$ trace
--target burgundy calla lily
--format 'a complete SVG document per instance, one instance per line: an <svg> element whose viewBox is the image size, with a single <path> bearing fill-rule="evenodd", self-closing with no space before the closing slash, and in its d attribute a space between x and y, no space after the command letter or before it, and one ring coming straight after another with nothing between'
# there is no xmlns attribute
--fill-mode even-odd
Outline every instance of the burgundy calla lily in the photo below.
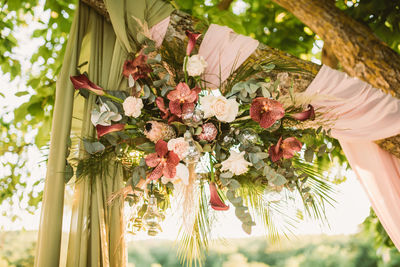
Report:
<svg viewBox="0 0 400 267"><path fill-rule="evenodd" d="M167 178L171 179L175 177L176 173L176 167L180 160L177 154L172 151L168 151L167 141L159 140L155 146L156 153L152 153L146 156L145 161L148 166L154 168L150 175L149 174L148 179L153 180L159 179L163 174Z"/></svg>
<svg viewBox="0 0 400 267"><path fill-rule="evenodd" d="M191 31L186 31L186 35L187 35L189 39L186 52L186 55L189 56L193 50L195 46L197 40L201 35L202 34L195 33L189 32Z"/></svg>
<svg viewBox="0 0 400 267"><path fill-rule="evenodd" d="M175 116L181 117L182 113L189 109L194 110L195 103L198 99L198 95L201 89L197 87L191 90L187 84L183 82L180 82L176 87L176 89L168 93L167 97L170 101L169 104L169 108L171 113L177 115Z"/></svg>
<svg viewBox="0 0 400 267"><path fill-rule="evenodd" d="M73 85L76 90L82 89L86 89L96 94L97 95L104 95L104 93L103 89L92 82L83 74L76 76L70 76L70 79L73 84Z"/></svg>
<svg viewBox="0 0 400 267"><path fill-rule="evenodd" d="M261 127L268 128L272 126L275 122L283 117L285 113L283 106L280 102L267 98L261 97L253 99L250 109L250 116L254 121L259 122Z"/></svg>
<svg viewBox="0 0 400 267"><path fill-rule="evenodd" d="M285 139L282 141L282 137L281 136L276 145L272 145L269 149L269 155L272 161L275 162L281 159L282 158L288 159L293 157L295 152L296 152L300 151L302 147L302 143L294 137L290 137Z"/></svg>
<svg viewBox="0 0 400 267"><path fill-rule="evenodd" d="M210 195L210 203L211 207L215 210L228 210L229 208L220 198L217 190L216 185L214 182L210 182L212 183L209 183Z"/></svg>
<svg viewBox="0 0 400 267"><path fill-rule="evenodd" d="M297 120L304 121L310 119L310 120L314 120L315 118L315 114L314 107L312 105L308 105L308 109L302 112L293 114L290 116Z"/></svg>
<svg viewBox="0 0 400 267"><path fill-rule="evenodd" d="M125 124L115 124L108 126L103 126L98 124L97 126L96 124L96 128L98 139L99 139L103 136L107 134L112 132L121 131L125 129Z"/></svg>
<svg viewBox="0 0 400 267"><path fill-rule="evenodd" d="M122 74L128 79L130 74L135 81L141 78L146 78L148 73L152 72L152 71L151 67L147 64L147 56L145 55L139 55L139 56L132 60L126 60L124 63L123 70Z"/></svg>
<svg viewBox="0 0 400 267"><path fill-rule="evenodd" d="M167 119L169 116L169 109L165 107L165 103L163 98L161 97L157 97L155 101L155 102L157 106L160 110L162 114L161 113L161 118L163 119Z"/></svg>

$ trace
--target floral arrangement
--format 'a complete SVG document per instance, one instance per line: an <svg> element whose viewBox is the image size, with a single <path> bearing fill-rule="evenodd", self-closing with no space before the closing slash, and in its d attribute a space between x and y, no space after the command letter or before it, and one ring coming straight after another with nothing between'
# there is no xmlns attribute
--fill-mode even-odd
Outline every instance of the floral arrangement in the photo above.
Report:
<svg viewBox="0 0 400 267"><path fill-rule="evenodd" d="M235 207L235 213L242 223L244 231L250 234L257 213L268 222L267 210L276 199L265 202L270 194L278 195L284 192L295 193L302 199L306 211L322 218L324 202L328 200L331 187L323 179L320 169L312 167L320 161L329 160L329 154L337 147L335 143L329 143L324 130L303 129L302 124L315 119L318 115L312 106L307 103L296 103L292 87L284 91L279 78L291 69L270 60L261 60L253 66L246 65L239 67L219 89L210 89L202 77L208 65L202 56L194 53L200 34L187 32L188 40L185 53L182 49L156 49L153 41L147 37L142 38L142 50L125 61L121 72L127 81L128 89L121 91L107 91L90 81L85 74L71 77L74 88L87 98L90 93L96 95L96 107L91 114L91 121L97 130L97 140L84 140L84 148L91 156L78 162L75 175L79 178L107 158L124 165L127 187L114 194L124 196L134 211L130 219L129 230L134 233L143 230L154 236L161 230L159 223L163 218L163 213L171 204L170 198L176 191L183 196L182 209L189 210L183 218L189 226L184 238L197 238L198 247L205 244L204 238L198 236L207 236L210 223L208 215L210 208L220 212ZM271 73L271 78L260 78L259 73ZM193 214L190 221L188 213Z"/></svg>

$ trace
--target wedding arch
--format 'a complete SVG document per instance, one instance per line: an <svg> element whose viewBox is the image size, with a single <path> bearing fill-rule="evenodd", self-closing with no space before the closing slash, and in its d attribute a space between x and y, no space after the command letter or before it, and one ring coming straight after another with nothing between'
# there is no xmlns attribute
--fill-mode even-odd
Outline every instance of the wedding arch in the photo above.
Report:
<svg viewBox="0 0 400 267"><path fill-rule="evenodd" d="M332 1L302 0L273 0L296 15L328 44L346 73L299 59L235 33L227 27L215 25L199 25L189 16L175 9L168 2L160 0L81 0L78 5L69 37L63 66L57 81L56 99L35 266L59 266L62 227L65 174L72 171L79 180L75 185L68 248L67 266L126 266L124 238L123 198L149 191L145 206L157 207L155 194L169 194L169 182L181 175L176 187L193 190L197 177L195 166L201 155L209 155L209 173L205 180L209 183L210 205L216 210L226 210L225 197L231 203L246 232L250 232L254 223L246 206L246 195L237 191L247 183L276 190L285 186L299 192L305 201L317 201L304 186L310 166L300 160L308 155L293 156L309 143L301 138L309 127L314 134L321 134L320 126L331 130L323 133L338 139L352 167L369 196L374 209L396 246L400 247L399 213L400 181L400 56L375 37L370 30L336 9ZM120 138L131 157L116 156ZM72 147L79 147L76 167L72 168ZM183 216L190 226L195 227L197 217ZM202 205L188 195L183 192L186 203ZM147 227L150 234L158 230L156 223ZM213 95L210 89L220 88L221 94ZM130 179L126 179L126 165L130 166L129 173ZM184 153L180 154L182 146L188 146ZM197 111L200 101L203 114ZM70 135L79 137L70 141ZM224 150L225 145L234 150Z"/></svg>

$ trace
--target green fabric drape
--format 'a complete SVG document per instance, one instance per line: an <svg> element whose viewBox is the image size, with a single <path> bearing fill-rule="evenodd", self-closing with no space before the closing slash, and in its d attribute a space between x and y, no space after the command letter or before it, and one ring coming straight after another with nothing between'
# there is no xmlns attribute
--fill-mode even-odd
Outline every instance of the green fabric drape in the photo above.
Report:
<svg viewBox="0 0 400 267"><path fill-rule="evenodd" d="M95 131L90 120L90 113L94 106L95 97L91 95L86 101L80 96L74 97L73 88L69 80L69 75L76 75L76 67L87 61L85 68L91 81L108 90L123 90L128 87L126 79L122 75L122 65L130 52L136 52L136 36L138 29L138 19L150 27L164 19L173 11L172 7L161 0L106 0L105 4L110 14L111 24L93 10L84 4L79 5L70 33L62 69L57 81L56 102L54 112L52 133L47 174L43 202L35 266L40 267L53 267L59 265L64 188L64 175L67 143L72 125L72 133L81 138L95 138ZM111 206L107 205L107 200L111 194L124 186L123 182L122 167L116 163L110 163L106 172L100 171L89 177L84 177L75 183L75 187L67 255L67 266L75 267L98 266L126 266L126 252L124 239L123 216L123 199L117 200ZM88 157L86 153L82 148L79 153L80 158Z"/></svg>

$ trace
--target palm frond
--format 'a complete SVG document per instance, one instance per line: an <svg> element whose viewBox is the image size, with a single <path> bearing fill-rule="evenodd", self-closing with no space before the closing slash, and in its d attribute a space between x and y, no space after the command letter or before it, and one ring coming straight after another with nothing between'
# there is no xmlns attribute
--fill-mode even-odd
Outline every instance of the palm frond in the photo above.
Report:
<svg viewBox="0 0 400 267"><path fill-rule="evenodd" d="M288 203L292 200L288 197L286 197L285 201L274 202L270 202L265 199L264 190L266 186L258 186L253 183L242 184L240 193L243 198L246 205L250 207L250 211L257 221L262 223L265 228L268 239L272 242L280 241L281 237L283 236L287 238L292 234L298 222L297 218L294 215L295 211L291 207L293 206ZM293 212L289 212L291 208Z"/></svg>
<svg viewBox="0 0 400 267"><path fill-rule="evenodd" d="M211 222L209 216L209 210L208 199L205 190L203 182L201 180L200 189L199 204L199 208L193 228L192 233L187 233L182 226L178 236L179 241L178 248L178 256L182 264L189 267L193 266L198 267L197 266L201 267L203 263L210 244L211 238Z"/></svg>
<svg viewBox="0 0 400 267"><path fill-rule="evenodd" d="M332 183L330 182L324 177L322 169L319 169L317 165L312 165L298 158L293 161L295 166L300 168L302 172L306 174L308 178L306 182L308 188L310 188L310 192L313 196L311 201L307 202L302 193L302 189L300 186L300 182L297 182L297 188L303 201L305 209L308 215L314 219L319 220L323 224L329 225L326 215L325 211L327 205L333 206L336 202L334 197L337 193Z"/></svg>

